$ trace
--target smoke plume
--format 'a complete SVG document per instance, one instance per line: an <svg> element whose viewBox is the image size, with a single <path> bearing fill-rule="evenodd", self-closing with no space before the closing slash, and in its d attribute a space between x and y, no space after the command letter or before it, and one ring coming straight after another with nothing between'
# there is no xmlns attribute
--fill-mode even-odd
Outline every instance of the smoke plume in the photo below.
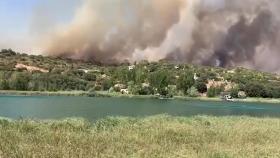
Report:
<svg viewBox="0 0 280 158"><path fill-rule="evenodd" d="M280 62L278 62L280 55L280 14L279 10L280 4L280 0L167 0L84 0L83 4L77 11L73 20L69 25L59 27L53 32L44 37L43 48L50 55L61 56L96 61L106 63L114 62L147 60L154 61L162 59L198 64L227 67L241 66L275 72L280 70Z"/></svg>

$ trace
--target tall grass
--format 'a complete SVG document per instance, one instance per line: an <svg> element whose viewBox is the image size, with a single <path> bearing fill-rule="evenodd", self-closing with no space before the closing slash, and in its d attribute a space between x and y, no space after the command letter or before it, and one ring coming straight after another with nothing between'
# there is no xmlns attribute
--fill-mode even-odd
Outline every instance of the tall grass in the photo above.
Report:
<svg viewBox="0 0 280 158"><path fill-rule="evenodd" d="M246 158L255 157L280 157L280 119L265 118L235 117L214 117L200 116L184 118L185 117L174 117L163 115L143 118L125 118L121 117L115 118L107 118L93 123L80 119L70 119L59 121L43 121L25 120L11 121L2 119L0 122L0 157L49 157L53 158L68 157L151 157L165 157L169 158L176 157L196 157L201 158L206 157L215 158L242 157Z"/></svg>

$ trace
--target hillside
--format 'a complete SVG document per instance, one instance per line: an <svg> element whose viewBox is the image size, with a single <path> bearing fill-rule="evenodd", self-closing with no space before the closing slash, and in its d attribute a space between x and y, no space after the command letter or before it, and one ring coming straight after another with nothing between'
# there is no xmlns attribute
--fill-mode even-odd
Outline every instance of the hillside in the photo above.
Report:
<svg viewBox="0 0 280 158"><path fill-rule="evenodd" d="M280 77L275 74L255 71L242 68L227 69L216 67L208 67L185 64L176 64L164 61L148 63L147 61L143 61L134 65L130 65L126 63L113 66L99 66L89 62L51 57L37 56L17 53L11 50L2 50L0 53L0 90L40 91L69 91L73 90L94 91L107 91L111 93L126 93L138 95L155 95L157 94L167 96L192 96L190 97L203 96L214 97L219 95L224 92L229 93L235 97L243 97L247 96L252 97L275 98L280 98Z"/></svg>

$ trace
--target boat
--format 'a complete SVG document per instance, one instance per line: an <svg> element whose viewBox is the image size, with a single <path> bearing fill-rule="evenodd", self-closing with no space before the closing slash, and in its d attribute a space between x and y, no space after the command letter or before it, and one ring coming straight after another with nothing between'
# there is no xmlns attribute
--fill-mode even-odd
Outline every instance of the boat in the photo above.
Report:
<svg viewBox="0 0 280 158"><path fill-rule="evenodd" d="M233 97L230 95L225 95L224 98L225 101L232 102L234 101Z"/></svg>
<svg viewBox="0 0 280 158"><path fill-rule="evenodd" d="M174 99L172 95L166 95L168 96L161 95L157 97L159 98L157 99L164 100L173 100Z"/></svg>

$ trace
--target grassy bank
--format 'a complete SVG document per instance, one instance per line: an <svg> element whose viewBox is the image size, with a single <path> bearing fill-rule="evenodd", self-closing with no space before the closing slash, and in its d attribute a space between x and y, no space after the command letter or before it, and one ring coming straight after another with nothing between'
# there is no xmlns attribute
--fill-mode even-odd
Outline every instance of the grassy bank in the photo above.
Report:
<svg viewBox="0 0 280 158"><path fill-rule="evenodd" d="M280 104L280 99L263 98L247 98L245 99L234 99L235 102L256 103L267 103L276 104ZM221 98L217 97L212 98L206 97L186 97L176 96L173 98L177 99L186 100L192 100L209 101L224 101Z"/></svg>
<svg viewBox="0 0 280 158"><path fill-rule="evenodd" d="M98 91L97 93L96 91L96 96L99 97L117 97L122 98L120 97L131 98L135 98L152 99L156 99L159 97L152 95L125 95L118 93L109 93L106 91ZM280 99L262 98L248 98L244 99L233 99L237 102L243 102L264 103L280 104ZM207 97L196 97L178 96L174 96L174 98L172 99L184 100L188 101L189 100L209 101L224 101L219 97L215 97L211 98Z"/></svg>
<svg viewBox="0 0 280 158"><path fill-rule="evenodd" d="M115 92L111 93L110 93L107 91L97 91L96 94L96 96L100 97L104 96L102 97L110 97L125 98L136 98L151 99L157 99L158 97L154 95L138 95L126 94L128 95Z"/></svg>
<svg viewBox="0 0 280 158"><path fill-rule="evenodd" d="M197 157L201 158L206 157L215 158L226 157L242 157L246 158L255 157L280 157L280 119L267 118L263 119L244 117L213 117L199 116L187 118L179 118L161 115L152 117L142 118L108 118L92 123L82 120L44 121L10 121L4 120L0 121L0 157L101 157L193 157Z"/></svg>
<svg viewBox="0 0 280 158"><path fill-rule="evenodd" d="M280 99L276 99L266 98L248 98L244 99L238 99L235 101L244 102L252 102L267 103L280 104Z"/></svg>

